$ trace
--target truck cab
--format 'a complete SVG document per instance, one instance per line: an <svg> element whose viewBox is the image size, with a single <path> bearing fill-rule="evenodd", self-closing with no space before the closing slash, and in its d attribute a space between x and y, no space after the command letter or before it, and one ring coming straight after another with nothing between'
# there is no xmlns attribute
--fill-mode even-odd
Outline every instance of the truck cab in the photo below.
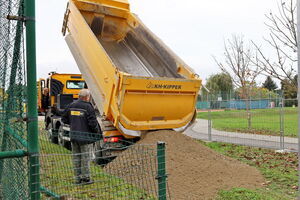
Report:
<svg viewBox="0 0 300 200"><path fill-rule="evenodd" d="M58 131L62 125L61 118L61 112L65 109L67 105L78 99L78 94L81 89L86 88L86 84L81 74L60 74L52 71L47 79L40 79L38 84L39 104L39 109L45 112L45 126L49 133L49 137L52 142L58 144Z"/></svg>
<svg viewBox="0 0 300 200"><path fill-rule="evenodd" d="M45 126L48 131L48 135L49 139L52 143L57 144L71 150L70 131L70 127L62 122L62 113L69 104L78 99L78 95L81 89L88 88L81 74L62 74L51 72L47 79L39 79L38 85L38 108L40 112L45 112ZM115 128L111 128L109 122L107 125L107 121L103 121L96 108L97 119L102 130L104 138L94 143L93 153L95 162L99 164L104 164L116 157L111 150L116 148L120 149L120 147L125 148L133 143L133 141L124 139Z"/></svg>

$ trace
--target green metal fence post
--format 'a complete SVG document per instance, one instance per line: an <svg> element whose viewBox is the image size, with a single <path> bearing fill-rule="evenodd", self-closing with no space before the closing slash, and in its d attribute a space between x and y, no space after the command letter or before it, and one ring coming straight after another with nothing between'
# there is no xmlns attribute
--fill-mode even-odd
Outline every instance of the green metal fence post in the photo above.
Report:
<svg viewBox="0 0 300 200"><path fill-rule="evenodd" d="M35 19L35 0L25 0L25 9L26 31L26 54L27 80L28 110L28 114L27 116L28 120L27 124L28 130L28 141L29 163L29 186L30 196L31 200L40 200L40 191L39 168L39 159L38 155L39 151L38 138L37 98L36 75L36 42Z"/></svg>
<svg viewBox="0 0 300 200"><path fill-rule="evenodd" d="M167 193L167 186L166 188L167 182L166 168L165 153L165 143L163 142L158 142L157 145L157 154L158 172L157 176L158 184L158 199L161 200L166 200L167 198L166 191Z"/></svg>

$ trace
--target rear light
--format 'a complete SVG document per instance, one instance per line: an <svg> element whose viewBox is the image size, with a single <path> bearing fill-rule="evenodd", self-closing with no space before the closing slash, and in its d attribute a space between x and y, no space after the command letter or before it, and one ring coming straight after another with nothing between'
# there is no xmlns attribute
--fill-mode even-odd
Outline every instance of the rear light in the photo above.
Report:
<svg viewBox="0 0 300 200"><path fill-rule="evenodd" d="M119 140L119 138L118 137L114 137L110 139L112 140L109 142L118 142Z"/></svg>
<svg viewBox="0 0 300 200"><path fill-rule="evenodd" d="M104 142L116 143L120 141L119 140L122 138L118 137L111 137L107 138L104 138Z"/></svg>

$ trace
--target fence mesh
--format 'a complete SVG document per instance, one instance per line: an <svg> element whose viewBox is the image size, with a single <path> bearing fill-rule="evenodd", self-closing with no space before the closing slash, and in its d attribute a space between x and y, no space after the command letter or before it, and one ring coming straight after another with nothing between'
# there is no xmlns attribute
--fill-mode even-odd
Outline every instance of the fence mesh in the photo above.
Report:
<svg viewBox="0 0 300 200"><path fill-rule="evenodd" d="M24 57L24 52L23 21L9 20L10 16L23 16L23 0L0 0L0 131L0 140L1 152L8 151L13 151L18 149L23 150L27 150L26 135L26 123L22 120L25 116L26 82L25 77L26 77ZM0 199L14 200L17 199L28 199L27 172L28 168L27 163L27 159L23 158L16 158L12 159L6 159L0 160Z"/></svg>
<svg viewBox="0 0 300 200"><path fill-rule="evenodd" d="M193 129L200 134L196 136L201 139L238 144L252 146L276 149L282 149L293 151L297 151L297 138L298 128L297 99L270 98L268 99L242 99L235 100L235 99L223 101L213 100L199 103L198 116L199 117L197 125Z"/></svg>
<svg viewBox="0 0 300 200"><path fill-rule="evenodd" d="M78 147L72 145L68 142L57 144L53 143L49 138L48 131L44 129L43 122L40 122L40 152L39 156L40 162L40 179L42 199L101 199L105 200L122 199L146 199L150 200L154 199L158 199L158 185L157 178L158 172L157 145L141 145L137 144L126 147L122 145L108 147L99 150L97 143L87 145L82 151L82 153L76 153ZM81 175L90 178L90 182L80 182L82 179ZM88 159L88 165L82 164L83 159Z"/></svg>

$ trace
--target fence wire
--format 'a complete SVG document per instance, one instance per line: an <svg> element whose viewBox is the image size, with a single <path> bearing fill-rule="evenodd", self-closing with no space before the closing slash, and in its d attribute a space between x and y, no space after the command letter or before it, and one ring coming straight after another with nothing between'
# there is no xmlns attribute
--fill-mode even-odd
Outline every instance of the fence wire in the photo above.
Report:
<svg viewBox="0 0 300 200"><path fill-rule="evenodd" d="M13 16L23 16L23 0L0 0L0 132L0 140L1 152L19 150L27 150L26 124L23 120L26 110L26 77L24 57L24 38L23 34L24 28L22 21L10 20ZM28 199L28 192L27 173L28 167L26 158L15 158L13 159L4 159L0 160L0 199L12 200L19 199Z"/></svg>
<svg viewBox="0 0 300 200"><path fill-rule="evenodd" d="M198 114L198 122L190 133L193 136L200 139L237 144L259 147L276 149L293 151L297 151L298 140L296 139L298 131L298 126L297 119L298 115L297 110L298 104L296 99L277 99L279 98L272 99L259 99L215 101L208 101L199 103Z"/></svg>
<svg viewBox="0 0 300 200"><path fill-rule="evenodd" d="M76 146L67 142L58 144L53 143L49 137L48 131L43 129L43 122L40 122L40 153L39 157L40 161L40 180L42 199L101 199L105 200L122 199L134 199L138 200L142 199L149 200L159 199L159 190L157 177L158 175L158 154L156 145L145 145L137 144L127 147L117 144L104 149L99 150L97 142L85 146L82 153L76 153ZM165 197L169 200L169 195ZM89 181L85 181L88 177ZM84 162L89 164L83 164Z"/></svg>

